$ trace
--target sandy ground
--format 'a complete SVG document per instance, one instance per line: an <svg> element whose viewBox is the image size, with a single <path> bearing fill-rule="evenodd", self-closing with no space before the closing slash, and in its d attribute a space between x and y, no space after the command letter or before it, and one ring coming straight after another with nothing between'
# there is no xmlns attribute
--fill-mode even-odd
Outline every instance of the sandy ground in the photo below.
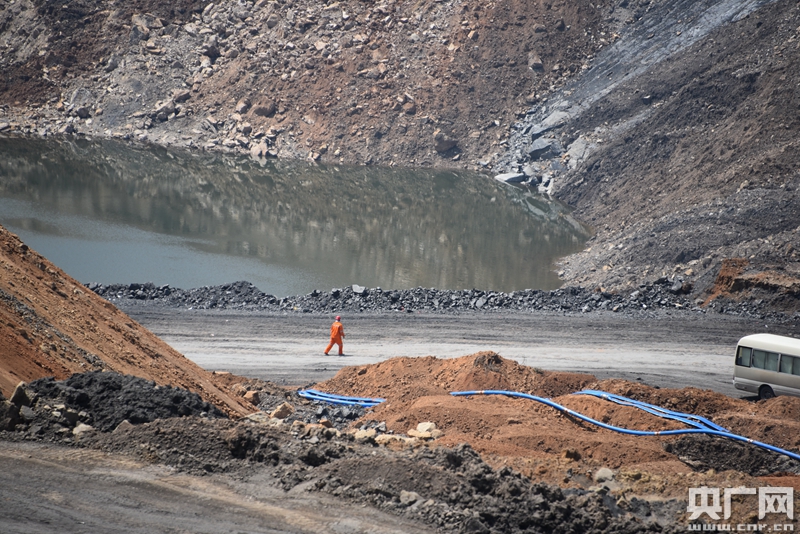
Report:
<svg viewBox="0 0 800 534"><path fill-rule="evenodd" d="M787 333L793 325L778 325L727 316L686 312L652 318L637 318L609 313L574 316L551 314L465 314L457 316L422 314L361 314L343 318L346 333L344 357L322 355L331 318L314 314L269 314L182 310L155 310L131 305L123 310L177 350L207 370L224 371L289 385L302 385L331 378L341 367L376 363L397 356L434 356L447 359L490 349L524 365L550 370L586 372L601 378L623 378L661 387L678 388L689 386L710 389L736 397L745 396L731 385L733 351L740 336L757 332Z"/></svg>

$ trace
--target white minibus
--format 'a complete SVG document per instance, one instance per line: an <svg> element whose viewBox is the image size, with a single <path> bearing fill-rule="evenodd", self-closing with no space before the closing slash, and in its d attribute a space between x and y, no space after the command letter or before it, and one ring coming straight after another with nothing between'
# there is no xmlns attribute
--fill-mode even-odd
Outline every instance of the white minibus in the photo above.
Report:
<svg viewBox="0 0 800 534"><path fill-rule="evenodd" d="M733 384L737 389L757 394L763 400L779 395L800 396L800 340L771 334L755 334L741 338L738 342L735 359Z"/></svg>

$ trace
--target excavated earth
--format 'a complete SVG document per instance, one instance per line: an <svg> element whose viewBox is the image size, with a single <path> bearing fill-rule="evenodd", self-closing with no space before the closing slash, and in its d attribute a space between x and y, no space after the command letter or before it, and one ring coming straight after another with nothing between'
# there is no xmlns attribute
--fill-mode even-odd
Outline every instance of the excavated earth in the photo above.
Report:
<svg viewBox="0 0 800 534"><path fill-rule="evenodd" d="M312 532L331 527L348 532L638 532L671 532L685 529L687 487L800 486L800 464L782 455L720 438L651 436L633 437L597 428L531 400L496 396L454 397L450 391L511 390L546 397L603 423L634 430L669 430L684 426L635 409L573 392L596 388L671 409L705 416L731 432L792 451L800 451L800 399L784 397L758 402L694 388L662 389L619 379L599 381L592 375L548 371L522 365L490 351L451 359L397 357L376 364L347 367L313 388L334 394L387 399L373 408L330 406L299 397L296 388L197 367L123 313L3 230L0 288L3 294L0 372L4 400L0 400L1 515L11 532L47 531L60 514L100 530L131 530L146 517L160 517L156 530L169 531L183 524L190 494L215 506L236 507L233 523L285 521L283 531ZM202 530L229 532L226 514L207 515L209 508L190 513ZM107 489L72 495L64 486L83 477ZM751 502L735 501L731 521L755 522ZM641 302L626 312L644 325L659 318L643 314ZM131 479L159 494L157 501L129 489ZM225 286L203 290L214 300L233 292ZM115 503L138 503L110 517L108 499ZM339 515L314 515L322 505L337 507ZM538 295L565 304L564 296ZM165 306L169 304L138 300L139 305ZM48 506L30 507L44 495ZM796 318L777 313L774 317L790 322ZM439 313L463 313L456 307ZM518 313L538 313L534 307Z"/></svg>
<svg viewBox="0 0 800 534"><path fill-rule="evenodd" d="M605 423L633 429L668 430L678 425L643 412L572 392L591 387L709 418L732 432L798 452L798 399L782 397L756 402L689 387L675 390L526 367L487 351L454 359L402 358L345 369L315 388L332 393L386 398L369 410L318 405L270 382L202 370L104 299L135 299L143 305L251 308L285 312L492 311L628 314L645 328L661 311L717 311L762 319L765 325L797 322L800 291L799 240L800 8L794 1L526 1L310 2L303 0L132 2L0 0L0 136L95 136L249 155L351 163L471 168L517 180L567 202L597 231L585 251L563 260L559 273L568 286L555 292L372 291L356 287L277 300L244 284L184 291L140 285L86 288L0 227L0 516L10 532L95 531L425 532L668 532L686 529L688 487L800 486L797 463L750 445L708 437L630 437L598 429L533 401L495 396L452 397L450 390L505 389L545 396ZM757 523L751 502L734 501L731 522ZM134 492L149 487L158 500Z"/></svg>

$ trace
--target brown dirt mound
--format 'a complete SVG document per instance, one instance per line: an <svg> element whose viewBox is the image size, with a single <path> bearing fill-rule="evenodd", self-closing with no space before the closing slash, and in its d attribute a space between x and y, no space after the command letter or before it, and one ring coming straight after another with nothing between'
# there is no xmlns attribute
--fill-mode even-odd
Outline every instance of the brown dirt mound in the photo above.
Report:
<svg viewBox="0 0 800 534"><path fill-rule="evenodd" d="M800 423L797 416L800 411L800 398L788 397L778 397L765 401L753 402L742 399L735 399L712 391L693 388L671 389L657 389L639 384L614 379L601 381L596 388L673 410L704 416L734 433L783 448L796 451L800 444Z"/></svg>
<svg viewBox="0 0 800 534"><path fill-rule="evenodd" d="M193 363L111 304L83 286L26 245L15 235L0 226L0 353L0 392L8 397L20 381L28 382L50 376L62 381L75 373L97 370L107 370L155 381L159 385L178 387L194 392L230 415L244 415L253 411L243 400L232 396L218 386L213 375Z"/></svg>
<svg viewBox="0 0 800 534"><path fill-rule="evenodd" d="M551 397L567 394L579 390L596 381L593 375L544 371L521 365L512 360L507 360L490 350L455 359L441 359L431 356L420 358L396 358L372 365L342 369L335 377L318 385L326 391L338 394L402 399L417 398L423 396L448 395L452 391L487 390L503 390L520 391L540 396Z"/></svg>
<svg viewBox="0 0 800 534"><path fill-rule="evenodd" d="M441 360L434 357L392 359L373 365L342 369L333 379L317 384L317 389L344 395L382 397L387 399L364 418L386 422L388 430L404 434L424 421L433 421L444 434L436 442L447 447L467 442L495 466L508 465L531 477L570 487L586 487L592 484L592 473L599 467L662 474L668 478L687 475L693 468L663 446L676 438L630 436L599 428L531 400L494 395L490 396L452 397L449 391L498 389L524 392L552 399L556 402L599 421L623 428L639 430L662 430L687 428L682 424L660 418L638 409L619 405L596 397L569 395L582 389L601 389L678 411L703 415L739 434L784 447L794 447L800 428L793 415L800 406L800 399L779 398L757 403L731 398L715 392L690 388L678 390L660 389L621 380L597 381L592 375L540 371L505 359L493 352L483 352L455 359Z"/></svg>

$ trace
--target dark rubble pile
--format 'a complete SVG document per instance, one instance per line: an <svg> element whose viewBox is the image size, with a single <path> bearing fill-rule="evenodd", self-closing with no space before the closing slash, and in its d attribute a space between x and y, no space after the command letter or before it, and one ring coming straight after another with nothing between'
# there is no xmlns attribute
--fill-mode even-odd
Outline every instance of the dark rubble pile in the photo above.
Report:
<svg viewBox="0 0 800 534"><path fill-rule="evenodd" d="M338 405L309 400L298 395L297 390L292 390L281 388L269 382L256 379L251 379L241 385L245 390L257 392L258 396L257 409L266 414L270 414L287 404L291 406L291 414L281 417L285 424L290 425L296 421L308 424L325 424L343 432L351 427L354 422L362 417L367 413L367 409L362 406L348 405ZM382 429L385 433L385 422ZM365 424L365 428L371 426Z"/></svg>
<svg viewBox="0 0 800 534"><path fill-rule="evenodd" d="M170 306L200 309L253 309L271 311L293 311L309 313L376 311L390 311L448 313L463 311L532 311L537 310L583 312L606 310L615 312L660 309L692 308L694 304L685 297L686 287L680 282L662 278L654 283L645 285L628 295L589 291L583 288L568 287L550 291L528 289L509 293L478 290L445 290L421 288L398 290L387 290L357 286L335 288L327 292L316 290L306 295L280 298L263 293L250 283L244 282L186 290L146 283L106 285L88 284L88 288L110 301L121 300L153 301Z"/></svg>
<svg viewBox="0 0 800 534"><path fill-rule="evenodd" d="M602 492L567 491L542 483L535 483L509 468L493 470L466 444L453 449L421 447L393 450L320 425L273 425L241 421L197 419L192 417L156 421L90 437L80 443L110 452L131 454L146 461L162 463L192 474L225 472L249 477L255 468L272 475L275 486L287 491L302 484L306 491L320 491L351 501L371 505L380 510L426 523L445 533L466 532L552 532L621 533L673 531L676 510L686 504L675 502L663 503L656 507L634 498L624 510Z"/></svg>
<svg viewBox="0 0 800 534"><path fill-rule="evenodd" d="M608 312L638 314L661 310L686 310L781 321L786 319L786 314L772 310L761 300L738 302L720 299L703 308L688 296L692 288L680 278L673 279L662 277L654 282L641 285L638 289L626 294L590 290L582 287L566 287L548 291L527 289L505 293L475 289L467 290L447 290L420 288L397 290L385 290L355 285L323 291L316 290L306 295L279 298L262 292L251 283L243 281L217 286L206 286L187 290L145 283L104 285L92 283L86 287L112 302L124 301L128 303L147 302L169 307L196 309L221 309L311 313L364 312L419 312L444 314L466 312L538 311L572 313Z"/></svg>
<svg viewBox="0 0 800 534"><path fill-rule="evenodd" d="M360 502L370 502L377 508L415 518L420 518L446 532L452 531L481 533L500 532L549 532L556 533L579 532L668 532L675 528L673 521L677 514L668 508L680 505L674 501L654 507L633 497L625 506L630 513L618 507L615 500L602 491L565 490L543 483L536 483L507 467L496 470L487 465L469 445L463 444L452 449L421 447L400 455L373 454L341 459L324 466L312 475L317 488Z"/></svg>
<svg viewBox="0 0 800 534"><path fill-rule="evenodd" d="M33 439L130 455L145 462L166 465L189 474L229 473L233 476L251 477L256 469L277 487L287 491L302 484L306 491L318 491L431 525L443 533L540 532L630 533L678 531L673 519L684 504L672 501L655 506L633 498L622 508L603 492L562 489L533 481L508 468L492 470L468 444L451 449L426 446L421 442L401 450L380 446L372 436L337 430L320 424L257 422L246 418L238 421L227 419L194 398L193 394L172 388L160 388L142 379L105 372L79 374L67 381L39 380L18 389L4 404L25 407L14 431L0 431L0 439ZM140 424L117 423L123 418Z"/></svg>
<svg viewBox="0 0 800 534"><path fill-rule="evenodd" d="M665 443L664 448L667 452L677 455L679 459L697 471L706 471L711 468L719 471L734 470L746 473L752 476L768 476L775 473L785 473L800 474L800 461L792 459L787 456L758 447L716 437L696 436L684 436L672 442Z"/></svg>
<svg viewBox="0 0 800 534"><path fill-rule="evenodd" d="M7 405L10 412L0 430L13 430L24 439L44 439L60 441L70 441L82 433L92 430L110 432L126 421L132 424L140 424L166 418L193 416L212 418L226 418L218 408L202 400L199 395L183 389L157 385L153 382L137 377L110 372L94 371L76 374L60 382L50 377L36 380L26 385L18 386Z"/></svg>

